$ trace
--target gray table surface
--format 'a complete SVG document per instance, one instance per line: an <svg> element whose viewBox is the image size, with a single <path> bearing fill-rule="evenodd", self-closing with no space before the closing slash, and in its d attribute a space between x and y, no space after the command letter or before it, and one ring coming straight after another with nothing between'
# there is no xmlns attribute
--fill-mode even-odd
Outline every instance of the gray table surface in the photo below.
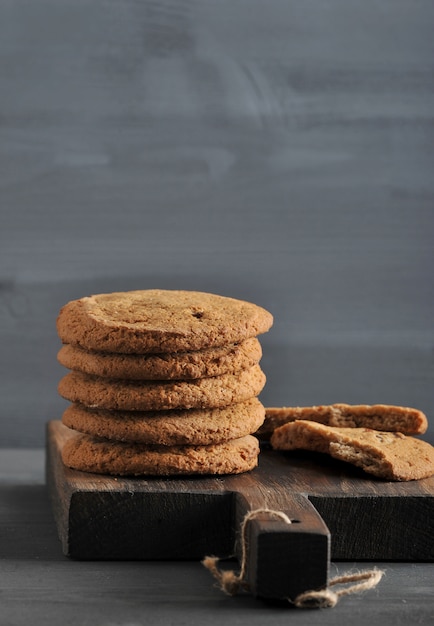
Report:
<svg viewBox="0 0 434 626"><path fill-rule="evenodd" d="M199 562L82 562L70 560L62 554L44 480L44 451L40 449L3 449L0 455L0 625L5 626L60 624L67 626L112 626L167 625L259 624L322 624L383 625L432 624L434 619L434 565L430 563L332 563L331 575L361 571L375 566L386 571L377 588L358 595L343 597L334 608L315 610L302 610L286 607L272 607L247 594L229 597L216 588L212 578Z"/></svg>

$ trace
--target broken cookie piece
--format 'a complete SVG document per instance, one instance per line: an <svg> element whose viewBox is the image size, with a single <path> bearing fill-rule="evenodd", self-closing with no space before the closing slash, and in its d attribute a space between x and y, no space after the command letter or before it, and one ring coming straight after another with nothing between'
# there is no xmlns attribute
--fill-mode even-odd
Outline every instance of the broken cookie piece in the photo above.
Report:
<svg viewBox="0 0 434 626"><path fill-rule="evenodd" d="M368 405L351 405L343 403L338 403L330 405L320 405L308 407L272 407L266 408L265 420L257 434L261 439L269 439L273 431L284 424L298 420L308 420L335 427L361 427L384 431L399 432L408 435L422 434L426 432L428 424L427 416L421 411L415 408L382 404Z"/></svg>
<svg viewBox="0 0 434 626"><path fill-rule="evenodd" d="M328 454L337 459L351 463L361 468L368 473L385 480L404 481L421 479L434 475L434 447L427 442L398 432L381 431L358 427L352 428L345 428L328 426L307 420L297 420L276 428L271 437L271 444L274 450L290 450L301 449Z"/></svg>

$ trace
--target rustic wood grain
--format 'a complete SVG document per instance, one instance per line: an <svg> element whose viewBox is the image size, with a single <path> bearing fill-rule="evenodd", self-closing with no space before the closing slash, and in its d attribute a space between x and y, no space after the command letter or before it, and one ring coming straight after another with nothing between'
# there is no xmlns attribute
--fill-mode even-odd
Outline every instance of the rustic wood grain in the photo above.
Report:
<svg viewBox="0 0 434 626"><path fill-rule="evenodd" d="M433 561L434 557L432 538L434 531L434 478L404 483L385 482L371 479L355 468L320 455L261 451L259 468L246 474L221 478L161 479L119 479L74 471L62 466L60 448L68 432L58 421L48 425L48 481L59 533L65 554L81 559L200 559L209 554L223 556L232 555L244 514L253 509L266 507L281 510L297 522L285 528L280 521L260 520L252 524L250 539L255 547L250 555L253 565L250 571L255 583L265 594L269 593L268 583L261 579L262 572L273 581L271 563L275 557L278 564L276 578L294 586L294 573L309 572L309 562L318 567L326 561L324 539L327 533L323 523L331 530L331 558L347 560L398 560ZM287 564L298 560L301 566L295 570Z"/></svg>
<svg viewBox="0 0 434 626"><path fill-rule="evenodd" d="M1 619L3 623L19 626L67 623L71 626L81 626L86 623L114 625L151 624L158 626L186 623L196 626L213 626L223 621L248 626L260 626L272 620L274 626L287 626L289 620L304 626L346 626L350 623L356 626L379 623L396 626L415 623L428 624L432 619L434 604L432 591L434 576L433 563L373 562L332 562L331 576L357 572L376 567L385 570L385 575L376 589L364 594L344 597L334 609L322 611L294 611L287 606L271 607L247 593L232 598L219 591L207 570L197 561L79 561L66 558L62 553L42 472L44 453L20 449L7 456L8 467L0 466L0 575L2 580ZM21 476L24 466L29 478Z"/></svg>
<svg viewBox="0 0 434 626"><path fill-rule="evenodd" d="M89 560L102 559L166 560L181 559L202 559L208 555L230 556L236 554L241 558L241 524L246 514L261 508L283 511L294 522L290 524L263 515L249 522L246 546L246 578L252 593L263 598L293 598L305 590L322 588L327 584L330 558L330 534L324 523L306 498L289 494L284 487L270 486L266 478L249 473L225 478L201 477L166 479L113 478L74 471L62 465L60 450L70 431L59 422L51 422L48 426L48 463L47 478L59 534L65 554L73 558Z"/></svg>

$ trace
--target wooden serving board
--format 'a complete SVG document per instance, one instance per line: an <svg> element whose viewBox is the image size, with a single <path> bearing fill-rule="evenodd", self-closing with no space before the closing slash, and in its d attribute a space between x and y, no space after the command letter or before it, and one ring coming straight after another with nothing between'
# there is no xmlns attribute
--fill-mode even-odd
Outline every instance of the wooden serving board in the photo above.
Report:
<svg viewBox="0 0 434 626"><path fill-rule="evenodd" d="M211 554L223 557L239 553L239 532L243 518L249 511L264 508L282 511L293 521L290 525L265 515L249 523L247 566L247 576L251 590L258 596L271 598L292 597L305 590L324 587L327 583L330 560L363 560L434 561L434 478L401 483L376 480L354 467L324 455L302 452L276 452L264 447L260 454L258 467L253 471L235 476L164 478L117 478L75 471L65 467L59 453L70 431L58 421L51 421L47 431L47 478L56 522L64 553L72 558L87 560L114 559L163 560L200 559Z"/></svg>

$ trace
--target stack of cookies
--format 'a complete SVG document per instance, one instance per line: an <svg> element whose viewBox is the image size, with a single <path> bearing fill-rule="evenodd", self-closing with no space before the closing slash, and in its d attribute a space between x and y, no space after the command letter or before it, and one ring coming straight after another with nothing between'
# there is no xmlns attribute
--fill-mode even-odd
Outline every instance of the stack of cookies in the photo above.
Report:
<svg viewBox="0 0 434 626"><path fill-rule="evenodd" d="M58 334L63 344L58 355L59 362L71 371L59 382L59 394L71 403L62 416L62 423L71 431L61 453L64 464L77 470L116 475L234 474L251 470L257 465L259 450L258 439L253 435L264 422L265 410L258 397L265 384L265 376L259 364L263 352L257 336L269 330L273 321L271 313L254 304L209 293L152 289L148 290L95 295L70 302L61 309L57 322Z"/></svg>

